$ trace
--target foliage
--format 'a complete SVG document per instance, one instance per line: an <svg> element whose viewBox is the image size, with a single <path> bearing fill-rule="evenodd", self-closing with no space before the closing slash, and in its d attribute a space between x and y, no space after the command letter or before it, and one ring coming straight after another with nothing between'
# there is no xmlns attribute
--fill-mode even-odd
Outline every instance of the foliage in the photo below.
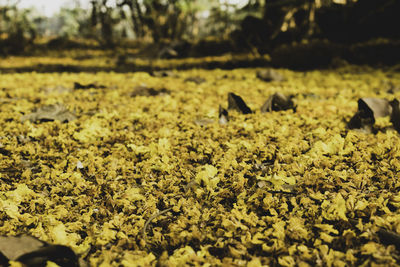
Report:
<svg viewBox="0 0 400 267"><path fill-rule="evenodd" d="M86 10L77 7L73 9L67 8L62 8L58 14L52 18L48 20L48 24L47 26L51 33L49 34L65 38L78 37L91 37L91 28L88 22L89 22Z"/></svg>
<svg viewBox="0 0 400 267"><path fill-rule="evenodd" d="M32 22L32 18L30 15L31 10L18 10L14 4L9 6L0 6L0 54L10 54L21 53L26 49L28 45L32 43L36 36L36 30Z"/></svg>

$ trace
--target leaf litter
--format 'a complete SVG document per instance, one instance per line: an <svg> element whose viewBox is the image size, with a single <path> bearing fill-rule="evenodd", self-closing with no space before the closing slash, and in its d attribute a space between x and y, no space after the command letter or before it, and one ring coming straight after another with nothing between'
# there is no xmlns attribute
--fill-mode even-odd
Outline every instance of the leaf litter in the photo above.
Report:
<svg viewBox="0 0 400 267"><path fill-rule="evenodd" d="M267 265L298 266L395 265L399 263L398 236L400 232L400 182L397 178L400 168L400 144L397 130L399 95L375 90L388 77L384 71L367 68L362 71L347 66L340 69L301 73L284 70L286 82L267 84L256 77L257 69L224 71L192 70L178 72L181 77L205 77L207 84L188 83L171 77L154 77L142 72L128 74L79 74L80 83L89 85L94 79L101 84L116 84L115 90L77 90L49 94L41 93L44 86L57 86L53 74L3 74L0 87L14 89L0 92L0 98L11 97L16 101L1 103L0 170L14 168L14 172L0 171L0 235L10 237L25 234L52 245L68 247L91 266L204 265ZM295 113L285 108L275 112L242 112L244 99L254 107L260 107L277 92L284 96L297 95ZM362 99L374 115L376 135L347 129L347 123L357 111L357 99ZM54 117L45 123L39 123L41 116L23 117L35 110L58 103L68 103L69 109L76 111L76 118L65 123ZM149 88L167 88L172 92L161 97L127 97L136 84L145 84ZM387 99L392 109L391 114L374 112L365 98ZM57 82L64 85L79 78L76 74L57 75ZM229 93L239 96L243 103L231 95L231 110L219 109ZM209 118L219 122L199 126L193 123L194 118ZM398 85L400 77L395 71L389 81ZM244 79L217 79L227 74ZM319 95L318 99L300 96ZM32 89L31 78L38 82Z"/></svg>
<svg viewBox="0 0 400 267"><path fill-rule="evenodd" d="M263 104L261 108L261 112L279 111L284 110L292 109L296 112L296 107L293 101L293 96L286 96L281 93L277 92L279 93L275 93L267 99L267 101Z"/></svg>
<svg viewBox="0 0 400 267"><path fill-rule="evenodd" d="M79 261L72 249L66 246L58 245L50 245L31 236L24 235L15 237L12 236L8 237L4 236L0 238L0 263L4 266L8 266L10 261L19 262L27 266L47 266L48 262L52 262L60 266L79 266Z"/></svg>
<svg viewBox="0 0 400 267"><path fill-rule="evenodd" d="M154 88L150 88L146 86L142 85L138 85L140 86L136 86L133 91L130 95L131 97L142 96L150 96L165 95L170 93L170 90L169 90L165 88L156 89Z"/></svg>
<svg viewBox="0 0 400 267"><path fill-rule="evenodd" d="M58 104L49 105L40 107L35 111L27 115L23 116L21 120L23 121L27 121L28 120L32 122L35 122L40 121L38 122L52 121L57 120L63 122L68 122L76 119L76 116L65 107L61 104L57 103Z"/></svg>
<svg viewBox="0 0 400 267"><path fill-rule="evenodd" d="M229 93L228 94L228 110L235 110L243 114L248 114L252 113L252 110L251 110L240 96L231 92Z"/></svg>
<svg viewBox="0 0 400 267"><path fill-rule="evenodd" d="M98 83L94 83L82 84L78 82L74 82L74 90L80 90L84 89L82 90L91 89L103 89L107 88L106 86L97 84Z"/></svg>
<svg viewBox="0 0 400 267"><path fill-rule="evenodd" d="M256 72L257 79L258 78L266 82L270 82L274 81L281 82L286 81L286 78L278 71L269 68L269 69L260 70Z"/></svg>

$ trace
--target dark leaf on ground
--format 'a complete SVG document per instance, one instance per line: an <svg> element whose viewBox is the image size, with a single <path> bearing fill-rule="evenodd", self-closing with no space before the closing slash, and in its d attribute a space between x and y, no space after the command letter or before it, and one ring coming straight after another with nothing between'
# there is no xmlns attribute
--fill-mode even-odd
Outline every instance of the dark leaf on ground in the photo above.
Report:
<svg viewBox="0 0 400 267"><path fill-rule="evenodd" d="M241 97L233 93L228 93L228 110L235 110L243 114L247 114L252 113L251 109L249 108Z"/></svg>
<svg viewBox="0 0 400 267"><path fill-rule="evenodd" d="M278 111L292 109L296 112L296 106L295 106L291 96L286 96L279 92L278 92L269 97L266 102L265 102L261 108L261 112L263 113L273 111Z"/></svg>
<svg viewBox="0 0 400 267"><path fill-rule="evenodd" d="M388 116L391 114L392 110L388 100L384 99L374 98L361 98L359 101L359 111L360 109L360 104L362 109L367 110L365 109L370 109L372 112L375 119L382 117Z"/></svg>
<svg viewBox="0 0 400 267"><path fill-rule="evenodd" d="M385 229L381 228L377 233L381 242L382 243L386 245L394 245L399 251L400 249L400 236L398 233Z"/></svg>
<svg viewBox="0 0 400 267"><path fill-rule="evenodd" d="M154 77L160 78L167 77L180 77L177 74L172 71L168 70L165 70L161 71L151 71L149 74Z"/></svg>
<svg viewBox="0 0 400 267"><path fill-rule="evenodd" d="M164 88L158 89L150 88L146 86L138 86L134 88L134 90L130 95L131 97L142 96L150 96L165 95L170 93L170 91L168 89Z"/></svg>
<svg viewBox="0 0 400 267"><path fill-rule="evenodd" d="M10 156L11 155L11 151L8 150L4 148L0 147L0 154L4 155L5 156Z"/></svg>
<svg viewBox="0 0 400 267"><path fill-rule="evenodd" d="M276 81L280 82L286 80L284 76L278 72L272 69L267 69L263 70L257 71L256 76L260 79L267 82Z"/></svg>
<svg viewBox="0 0 400 267"><path fill-rule="evenodd" d="M61 266L79 266L78 258L71 248L60 245L50 245L34 237L24 235L20 236L0 236L0 266L8 266L9 261L16 261L24 264L24 266L29 266L33 267L38 266L46 266L47 261L51 261Z"/></svg>
<svg viewBox="0 0 400 267"><path fill-rule="evenodd" d="M398 99L394 99L394 100L390 102L390 105L392 109L392 111L391 115L390 120L392 123L394 128L400 133L400 106L399 108L400 103Z"/></svg>
<svg viewBox="0 0 400 267"><path fill-rule="evenodd" d="M4 255L8 260L14 260L23 255L31 252L43 247L45 243L33 237L24 235L22 236L15 236L17 237L11 236L7 237L3 236L0 236L0 253Z"/></svg>
<svg viewBox="0 0 400 267"><path fill-rule="evenodd" d="M24 254L14 260L21 262L27 266L46 266L47 262L51 261L55 263L60 266L71 267L79 267L79 259L71 248L65 246L59 245L48 245L50 246L45 246L29 253Z"/></svg>
<svg viewBox="0 0 400 267"><path fill-rule="evenodd" d="M30 114L23 116L21 120L24 122L24 121L29 120L32 122L40 121L41 122L58 120L62 122L68 122L76 119L76 116L65 108L62 104L54 104L56 105L52 105L44 106L38 109L34 112Z"/></svg>
<svg viewBox="0 0 400 267"><path fill-rule="evenodd" d="M226 125L229 119L228 116L228 111L220 106L219 107L219 124L225 125L225 123Z"/></svg>
<svg viewBox="0 0 400 267"><path fill-rule="evenodd" d="M107 87L103 85L97 85L96 83L92 83L84 85L85 84L81 84L78 82L74 82L74 88L75 90L86 89L104 89Z"/></svg>
<svg viewBox="0 0 400 267"><path fill-rule="evenodd" d="M358 100L358 110L354 116L349 120L348 127L351 129L363 129L368 132L372 132L372 128L377 118L391 115L392 111L392 108L388 100L384 99L374 98L362 98Z"/></svg>
<svg viewBox="0 0 400 267"><path fill-rule="evenodd" d="M0 251L0 266L9 266L9 261L7 257L5 257Z"/></svg>
<svg viewBox="0 0 400 267"><path fill-rule="evenodd" d="M204 83L207 80L201 77L195 76L192 77L189 77L184 80L186 82L192 82L198 84Z"/></svg>

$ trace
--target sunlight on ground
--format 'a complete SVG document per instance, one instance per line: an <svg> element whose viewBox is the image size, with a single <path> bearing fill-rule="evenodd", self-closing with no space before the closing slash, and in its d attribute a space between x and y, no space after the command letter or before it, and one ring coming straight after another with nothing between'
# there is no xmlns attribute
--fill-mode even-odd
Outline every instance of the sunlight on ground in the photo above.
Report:
<svg viewBox="0 0 400 267"><path fill-rule="evenodd" d="M283 69L277 70L287 79L267 83L256 78L257 69L173 71L164 76L153 76L143 72L121 74L117 73L3 74L0 82L1 120L0 211L0 235L27 233L48 242L70 246L77 253L87 255L92 266L118 264L156 264L157 259L170 266L193 264L229 265L260 264L285 266L324 263L328 265L358 265L371 262L387 265L396 263L392 246L385 246L376 239L380 228L399 230L400 183L397 177L400 170L400 138L386 119L377 121L378 134L372 135L346 129L346 123L357 109L357 99L361 97L400 98L399 91L389 92L389 83L400 84L400 74L364 67L350 66L335 70L296 72ZM218 124L218 106L227 107L228 91L242 96L254 113L245 115L230 111L228 124ZM258 110L268 97L276 92L294 96L297 110L262 113ZM48 120L34 121L45 106L48 111L55 107L60 111L73 113L66 123Z"/></svg>

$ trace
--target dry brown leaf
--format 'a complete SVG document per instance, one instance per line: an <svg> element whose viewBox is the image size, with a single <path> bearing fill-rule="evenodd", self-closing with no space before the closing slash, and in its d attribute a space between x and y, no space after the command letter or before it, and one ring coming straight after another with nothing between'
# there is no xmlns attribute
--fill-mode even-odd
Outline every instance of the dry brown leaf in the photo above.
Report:
<svg viewBox="0 0 400 267"><path fill-rule="evenodd" d="M266 70L261 70L256 73L257 78L267 82L276 81L280 82L286 80L284 76L278 72L272 69L264 69Z"/></svg>
<svg viewBox="0 0 400 267"><path fill-rule="evenodd" d="M392 110L388 100L384 99L376 98L361 98L359 101L359 109L368 110L372 111L373 115L375 119L382 117L388 116L391 114Z"/></svg>
<svg viewBox="0 0 400 267"><path fill-rule="evenodd" d="M149 73L151 76L159 78L168 77L172 77L176 78L180 76L178 75L172 71L168 70L163 70L161 71L153 71Z"/></svg>
<svg viewBox="0 0 400 267"><path fill-rule="evenodd" d="M23 116L21 120L24 122L24 121L29 120L32 122L41 121L41 122L58 120L62 122L68 122L76 119L76 116L65 108L62 104L57 104L53 105L50 105L41 107L34 112L30 114Z"/></svg>
<svg viewBox="0 0 400 267"><path fill-rule="evenodd" d="M400 132L400 103L398 99L394 99L394 100L390 102L390 105L392 109L392 111L390 119L391 123L392 121L393 126L396 130L396 131Z"/></svg>
<svg viewBox="0 0 400 267"><path fill-rule="evenodd" d="M252 113L251 109L249 108L241 97L233 93L228 93L228 110L235 110L243 114L247 114Z"/></svg>
<svg viewBox="0 0 400 267"><path fill-rule="evenodd" d="M198 76L192 76L194 77L189 77L184 80L186 82L192 82L196 84L200 84L206 82L206 79L203 78Z"/></svg>
<svg viewBox="0 0 400 267"><path fill-rule="evenodd" d="M135 87L133 92L129 95L132 97L141 96L150 96L165 95L170 93L170 91L169 90L164 88L158 89L156 89L145 86L140 85L140 86Z"/></svg>
<svg viewBox="0 0 400 267"><path fill-rule="evenodd" d="M219 107L219 124L223 125L227 124L229 119L228 116L228 111L220 106Z"/></svg>
<svg viewBox="0 0 400 267"><path fill-rule="evenodd" d="M25 235L19 236L0 236L0 262L1 266L7 266L9 261L15 261L23 263L26 266L46 266L47 261L51 261L58 264L60 266L79 266L78 258L72 249L66 246L58 245L50 245L34 237Z"/></svg>
<svg viewBox="0 0 400 267"><path fill-rule="evenodd" d="M399 250L400 248L400 236L398 233L382 228L380 229L379 229L377 233L382 243L388 245L395 245Z"/></svg>
<svg viewBox="0 0 400 267"><path fill-rule="evenodd" d="M296 110L296 107L293 102L292 97L288 97L279 92L277 92L268 98L261 108L261 112L263 113L273 111L278 111L291 109Z"/></svg>
<svg viewBox="0 0 400 267"><path fill-rule="evenodd" d="M372 132L372 127L375 122L377 118L391 115L392 111L392 108L388 100L384 99L376 98L360 98L358 101L358 110L354 116L349 120L348 127L351 129L363 129L368 132Z"/></svg>
<svg viewBox="0 0 400 267"><path fill-rule="evenodd" d="M23 255L32 252L42 247L46 244L36 238L29 236L24 235L20 236L0 236L0 252L6 257L10 260L14 260Z"/></svg>
<svg viewBox="0 0 400 267"><path fill-rule="evenodd" d="M84 89L104 89L107 87L103 85L99 85L95 83L86 84L82 84L78 82L75 82L74 84L74 88L75 90Z"/></svg>
<svg viewBox="0 0 400 267"><path fill-rule="evenodd" d="M72 249L66 246L60 245L47 245L49 246L44 246L31 252L21 255L14 260L22 263L26 266L46 266L48 261L55 262L58 266L79 267L79 262L78 258Z"/></svg>

